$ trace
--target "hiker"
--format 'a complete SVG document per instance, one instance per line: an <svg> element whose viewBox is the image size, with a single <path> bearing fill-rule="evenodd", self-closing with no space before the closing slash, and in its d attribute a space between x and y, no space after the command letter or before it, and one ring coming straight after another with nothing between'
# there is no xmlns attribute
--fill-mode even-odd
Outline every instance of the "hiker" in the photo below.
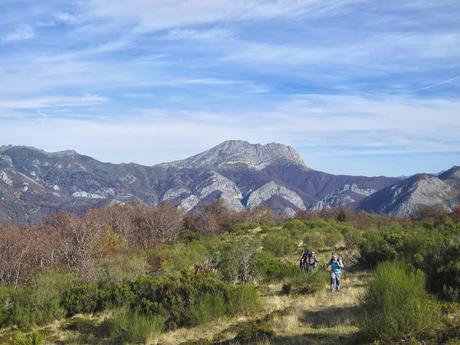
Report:
<svg viewBox="0 0 460 345"><path fill-rule="evenodd" d="M308 255L306 260L307 262L307 272L310 272L314 270L319 265L319 261L314 251L311 251Z"/></svg>
<svg viewBox="0 0 460 345"><path fill-rule="evenodd" d="M307 270L308 269L307 264L307 259L309 255L309 253L308 249L304 249L304 250L300 258L300 269L305 270Z"/></svg>
<svg viewBox="0 0 460 345"><path fill-rule="evenodd" d="M332 254L331 258L327 264L327 266L330 266L331 280L331 292L338 291L340 291L340 287L342 271L344 267L343 261L340 257L339 259L336 253L332 253Z"/></svg>

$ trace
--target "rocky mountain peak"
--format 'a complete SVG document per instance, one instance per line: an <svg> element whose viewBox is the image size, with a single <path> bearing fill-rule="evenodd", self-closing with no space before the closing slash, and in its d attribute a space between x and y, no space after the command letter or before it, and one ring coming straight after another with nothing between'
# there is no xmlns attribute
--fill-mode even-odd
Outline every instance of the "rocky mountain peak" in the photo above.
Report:
<svg viewBox="0 0 460 345"><path fill-rule="evenodd" d="M234 167L245 166L256 170L260 170L272 164L289 163L306 167L299 154L291 147L287 145L277 143L261 144L252 144L246 141L238 140L228 140L208 150L186 159L162 164L160 166L168 167L202 169Z"/></svg>

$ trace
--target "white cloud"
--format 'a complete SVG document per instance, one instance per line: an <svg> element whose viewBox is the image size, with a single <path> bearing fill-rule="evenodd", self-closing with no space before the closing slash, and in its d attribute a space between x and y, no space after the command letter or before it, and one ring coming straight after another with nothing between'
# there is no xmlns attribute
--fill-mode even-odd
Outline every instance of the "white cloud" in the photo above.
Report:
<svg viewBox="0 0 460 345"><path fill-rule="evenodd" d="M13 42L31 39L35 36L35 32L33 28L32 27L27 25L24 25L17 28L13 31L5 35L2 39L3 42Z"/></svg>
<svg viewBox="0 0 460 345"><path fill-rule="evenodd" d="M63 22L69 24L75 24L79 22L79 20L77 16L68 12L60 12L54 15L55 19L61 22Z"/></svg>
<svg viewBox="0 0 460 345"><path fill-rule="evenodd" d="M82 96L75 97L69 96L45 96L34 98L0 100L0 110L15 110L26 109L49 108L77 107L93 105L97 105L107 101L107 98L96 95L87 94Z"/></svg>
<svg viewBox="0 0 460 345"><path fill-rule="evenodd" d="M176 40L186 40L213 41L233 38L234 34L229 30L216 28L213 28L204 30L180 29L174 29L167 32L166 38Z"/></svg>

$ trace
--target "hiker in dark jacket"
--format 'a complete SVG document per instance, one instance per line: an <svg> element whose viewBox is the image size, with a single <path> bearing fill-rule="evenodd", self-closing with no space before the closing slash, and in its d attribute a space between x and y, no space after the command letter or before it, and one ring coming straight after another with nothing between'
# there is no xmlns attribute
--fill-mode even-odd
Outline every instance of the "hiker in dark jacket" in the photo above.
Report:
<svg viewBox="0 0 460 345"><path fill-rule="evenodd" d="M304 250L300 258L300 263L299 265L300 269L305 270L307 270L308 269L307 264L307 259L309 255L309 253L308 249L304 249Z"/></svg>
<svg viewBox="0 0 460 345"><path fill-rule="evenodd" d="M310 272L317 268L319 264L319 261L314 251L313 251L309 253L306 260L307 262L307 272Z"/></svg>

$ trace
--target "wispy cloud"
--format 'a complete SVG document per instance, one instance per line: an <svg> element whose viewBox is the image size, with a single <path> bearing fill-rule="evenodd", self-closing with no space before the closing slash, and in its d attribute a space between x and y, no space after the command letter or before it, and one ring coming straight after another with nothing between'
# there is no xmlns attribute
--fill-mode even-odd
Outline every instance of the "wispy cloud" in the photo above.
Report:
<svg viewBox="0 0 460 345"><path fill-rule="evenodd" d="M110 18L127 22L134 22L138 31L152 31L201 24L208 24L223 21L232 21L269 18L284 16L296 16L308 10L319 10L331 9L346 2L342 0L330 0L328 5L319 0L270 0L266 1L250 0L245 1L219 0L193 0L189 1L171 0L148 1L142 0L133 0L128 2L120 0L90 0L87 5L87 10L90 15L101 18Z"/></svg>
<svg viewBox="0 0 460 345"><path fill-rule="evenodd" d="M460 155L460 106L457 98L460 93L460 4L453 0L401 2L397 0L389 0L384 3L355 0L249 0L245 1L219 0L131 0L84 0L76 2L58 2L46 0L39 2L9 2L0 4L0 133L3 141L40 146L51 149L75 148L104 160L131 160L149 164L165 160L184 157L228 138L239 138L257 142L281 141L297 147L312 166L322 168L322 159L329 159L327 167L330 171L341 172L332 168L344 155L362 173L387 168L383 159L373 166L366 163L370 156L396 160L404 155L409 165L401 161L396 167L402 175L418 164L408 156L439 153L439 164L453 163ZM434 160L417 158L420 164L432 165ZM106 144L95 147L93 143L99 136ZM183 149L183 142L191 143L188 149Z"/></svg>
<svg viewBox="0 0 460 345"><path fill-rule="evenodd" d="M4 35L2 39L3 42L13 42L27 40L32 38L36 35L34 30L31 26L27 25L23 25Z"/></svg>
<svg viewBox="0 0 460 345"><path fill-rule="evenodd" d="M69 96L49 96L34 98L10 100L0 100L0 110L4 110L35 109L58 108L71 107L79 107L93 105L98 105L107 101L107 98L96 95L87 94L82 96L73 97Z"/></svg>
<svg viewBox="0 0 460 345"><path fill-rule="evenodd" d="M419 89L420 90L426 90L440 86L452 83L460 80L460 76L454 76L456 77L449 78L445 80L439 81L428 85Z"/></svg>
<svg viewBox="0 0 460 345"><path fill-rule="evenodd" d="M229 30L218 28L211 28L209 29L202 29L198 30L194 29L174 29L167 32L166 38L170 39L179 40L193 40L204 41L202 40L211 41L233 38L235 34Z"/></svg>

